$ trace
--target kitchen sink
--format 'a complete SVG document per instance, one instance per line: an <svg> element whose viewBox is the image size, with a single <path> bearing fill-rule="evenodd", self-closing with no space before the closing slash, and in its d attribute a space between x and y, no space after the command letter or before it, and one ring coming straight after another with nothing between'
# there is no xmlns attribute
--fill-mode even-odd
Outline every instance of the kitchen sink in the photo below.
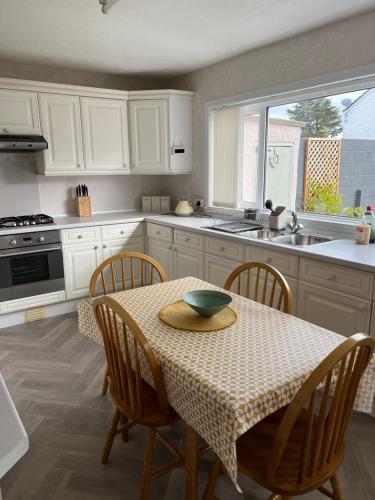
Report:
<svg viewBox="0 0 375 500"><path fill-rule="evenodd" d="M297 246L305 246L318 244L330 241L332 241L332 238L328 237L321 236L309 234L287 234L289 235L284 235L271 238L271 241L274 243Z"/></svg>
<svg viewBox="0 0 375 500"><path fill-rule="evenodd" d="M263 240L268 240L272 239L276 237L280 237L281 234L280 231L276 231L264 229L265 230L261 230L247 231L242 233L241 236L245 236L251 238Z"/></svg>

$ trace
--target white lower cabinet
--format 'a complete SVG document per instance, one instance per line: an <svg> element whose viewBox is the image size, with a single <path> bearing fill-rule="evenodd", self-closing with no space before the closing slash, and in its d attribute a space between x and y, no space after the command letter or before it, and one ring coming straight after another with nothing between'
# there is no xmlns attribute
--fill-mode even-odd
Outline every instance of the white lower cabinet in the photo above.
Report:
<svg viewBox="0 0 375 500"><path fill-rule="evenodd" d="M223 287L227 279L233 270L240 265L240 263L212 255L206 254L205 257L205 280L208 282L220 287Z"/></svg>
<svg viewBox="0 0 375 500"><path fill-rule="evenodd" d="M204 280L204 256L203 252L196 251L186 248L178 246L174 246L175 260L175 279L182 278L188 276L192 276Z"/></svg>
<svg viewBox="0 0 375 500"><path fill-rule="evenodd" d="M166 273L168 280L174 279L174 254L173 245L159 240L153 239L148 239L148 254L156 260L162 267Z"/></svg>
<svg viewBox="0 0 375 500"><path fill-rule="evenodd" d="M368 333L370 328L371 306L371 302L341 293L332 291L318 286L305 283L300 281L298 288L298 295L297 314L300 318L346 336L350 336L356 332Z"/></svg>
<svg viewBox="0 0 375 500"><path fill-rule="evenodd" d="M100 241L93 243L79 244L63 247L63 253L65 280L66 299L74 299L86 296L89 294L89 285L91 277L96 268L102 262L102 250Z"/></svg>

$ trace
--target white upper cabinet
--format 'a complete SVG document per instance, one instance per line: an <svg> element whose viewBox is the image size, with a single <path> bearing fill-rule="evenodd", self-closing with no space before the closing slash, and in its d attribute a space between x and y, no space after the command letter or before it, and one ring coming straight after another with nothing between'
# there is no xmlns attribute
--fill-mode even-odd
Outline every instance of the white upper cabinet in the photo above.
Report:
<svg viewBox="0 0 375 500"><path fill-rule="evenodd" d="M192 169L192 93L188 92L168 91L148 91L144 92L129 92L129 101L130 140L131 148L131 170L135 173L165 174L176 173L189 173Z"/></svg>
<svg viewBox="0 0 375 500"><path fill-rule="evenodd" d="M40 171L51 174L75 173L80 174L84 169L80 114L79 97L70 95L48 94L40 93L39 100L42 133L48 142L48 149L43 152L44 163L38 167Z"/></svg>
<svg viewBox="0 0 375 500"><path fill-rule="evenodd" d="M133 171L147 172L148 171L167 171L166 159L168 154L168 143L166 119L167 109L167 102L164 100L140 100L138 101L130 101L130 126L131 148L131 166Z"/></svg>
<svg viewBox="0 0 375 500"><path fill-rule="evenodd" d="M122 171L129 169L127 117L126 100L110 99L90 98L80 97L82 119L84 152L85 160L85 170L92 172L102 172L102 173Z"/></svg>
<svg viewBox="0 0 375 500"><path fill-rule="evenodd" d="M0 77L0 134L43 134L48 142L48 150L36 154L38 173L51 176L80 175L161 174L177 174L192 173L192 92L173 90L126 91L7 79Z"/></svg>
<svg viewBox="0 0 375 500"><path fill-rule="evenodd" d="M32 92L20 91L16 90L0 89L0 134L40 134L40 129L38 111L37 92Z"/></svg>

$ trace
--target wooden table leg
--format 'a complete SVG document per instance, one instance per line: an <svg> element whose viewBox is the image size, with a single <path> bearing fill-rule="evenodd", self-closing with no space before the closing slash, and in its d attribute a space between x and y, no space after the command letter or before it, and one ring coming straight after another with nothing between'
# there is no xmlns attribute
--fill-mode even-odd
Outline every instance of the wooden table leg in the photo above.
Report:
<svg viewBox="0 0 375 500"><path fill-rule="evenodd" d="M186 470L186 477L185 496L186 500L197 500L198 496L197 487L197 474L198 452L198 436L194 429L189 426L187 427L186 448L185 466Z"/></svg>

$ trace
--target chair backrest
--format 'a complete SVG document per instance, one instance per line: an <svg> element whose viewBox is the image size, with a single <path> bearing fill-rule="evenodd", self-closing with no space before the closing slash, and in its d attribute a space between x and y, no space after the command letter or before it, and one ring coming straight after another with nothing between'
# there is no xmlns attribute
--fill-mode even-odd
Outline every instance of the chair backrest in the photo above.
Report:
<svg viewBox="0 0 375 500"><path fill-rule="evenodd" d="M292 303L291 292L288 283L279 271L273 267L267 264L259 262L250 262L241 265L232 272L225 283L224 288L229 291L232 291L240 295L290 314Z"/></svg>
<svg viewBox="0 0 375 500"><path fill-rule="evenodd" d="M110 297L104 296L96 298L93 304L95 315L102 334L107 360L109 380L109 387L113 398L117 405L121 407L125 413L135 421L141 421L145 415L142 395L144 383L141 375L147 372L151 378L157 395L160 411L163 415L167 415L169 410L163 376L160 364L146 338L137 324L123 307Z"/></svg>
<svg viewBox="0 0 375 500"><path fill-rule="evenodd" d="M297 483L302 484L306 482L320 484L323 478L327 479L327 471L335 471L345 454L345 435L351 417L356 396L361 378L373 354L375 346L375 340L363 334L355 334L341 344L325 358L311 374L297 393L286 411L280 424L273 443L266 472L267 479L271 480L276 477L281 458L287 446L297 420L304 411L304 431L299 450L294 450L300 457Z"/></svg>
<svg viewBox="0 0 375 500"><path fill-rule="evenodd" d="M133 288L137 286L143 286L157 282L163 282L167 280L166 273L156 260L146 255L136 252L125 252L113 256L107 259L100 264L92 275L90 282L90 296L93 298L99 295L104 295Z"/></svg>

